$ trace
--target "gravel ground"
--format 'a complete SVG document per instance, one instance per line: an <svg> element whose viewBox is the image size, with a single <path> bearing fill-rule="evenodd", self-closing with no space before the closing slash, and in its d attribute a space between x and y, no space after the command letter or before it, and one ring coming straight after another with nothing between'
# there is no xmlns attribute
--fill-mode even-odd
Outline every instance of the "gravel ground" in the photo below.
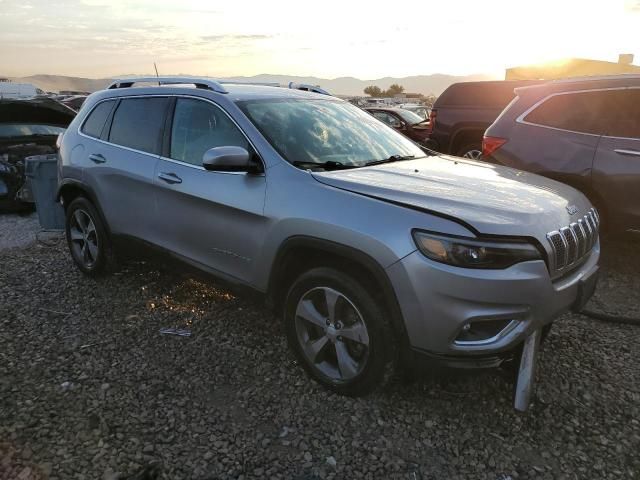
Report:
<svg viewBox="0 0 640 480"><path fill-rule="evenodd" d="M0 249L19 247L24 247L36 241L36 236L40 229L37 218L36 212L23 215L16 215L0 214Z"/></svg>
<svg viewBox="0 0 640 480"><path fill-rule="evenodd" d="M233 296L223 289L167 272L159 273L152 264L127 263L118 274L96 281L85 278L73 266L63 242L49 246L31 242L27 248L0 248L0 479L114 479L116 471L129 474L153 462L162 463L164 479L288 478L301 479L333 478L428 479L640 479L640 327L604 323L570 314L557 321L542 352L536 399L531 411L521 415L512 410L512 383L498 372L427 377L411 385L395 384L389 391L357 400L328 393L307 378L288 353L281 325L264 307ZM591 307L612 313L640 316L640 244L618 242L605 245L603 279ZM162 327L189 328L191 337L160 335Z"/></svg>

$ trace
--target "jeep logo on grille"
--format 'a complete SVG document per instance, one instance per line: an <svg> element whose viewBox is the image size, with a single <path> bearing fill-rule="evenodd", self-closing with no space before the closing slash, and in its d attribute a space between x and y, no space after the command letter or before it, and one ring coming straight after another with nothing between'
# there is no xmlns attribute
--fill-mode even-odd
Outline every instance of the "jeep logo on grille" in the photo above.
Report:
<svg viewBox="0 0 640 480"><path fill-rule="evenodd" d="M578 208L574 205L569 205L565 207L567 208L566 209L570 215L573 215L577 213L578 212Z"/></svg>

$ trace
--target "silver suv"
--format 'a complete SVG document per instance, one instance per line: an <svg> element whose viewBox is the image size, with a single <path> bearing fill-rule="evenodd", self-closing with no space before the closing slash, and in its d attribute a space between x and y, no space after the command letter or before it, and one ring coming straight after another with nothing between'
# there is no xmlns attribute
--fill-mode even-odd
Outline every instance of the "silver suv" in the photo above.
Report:
<svg viewBox="0 0 640 480"><path fill-rule="evenodd" d="M311 377L340 394L360 395L384 384L398 368L431 361L462 367L496 367L524 344L534 338L559 315L586 302L594 289L599 256L598 215L584 196L569 186L526 172L437 154L422 148L357 107L330 96L272 86L226 84L203 78L159 77L156 86L140 86L151 79L124 79L90 96L60 142L59 198L66 210L66 234L72 258L83 273L95 275L105 272L121 240L137 240L231 283L260 292L282 316L291 348Z"/></svg>

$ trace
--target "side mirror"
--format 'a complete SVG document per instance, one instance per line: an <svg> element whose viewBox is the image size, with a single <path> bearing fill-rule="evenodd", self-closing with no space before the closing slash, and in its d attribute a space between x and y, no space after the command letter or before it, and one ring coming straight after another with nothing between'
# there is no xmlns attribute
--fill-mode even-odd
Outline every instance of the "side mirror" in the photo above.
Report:
<svg viewBox="0 0 640 480"><path fill-rule="evenodd" d="M203 154L202 164L205 169L209 171L232 172L247 172L256 167L251 161L249 152L245 148L234 146L224 146L222 147L215 147L208 150Z"/></svg>

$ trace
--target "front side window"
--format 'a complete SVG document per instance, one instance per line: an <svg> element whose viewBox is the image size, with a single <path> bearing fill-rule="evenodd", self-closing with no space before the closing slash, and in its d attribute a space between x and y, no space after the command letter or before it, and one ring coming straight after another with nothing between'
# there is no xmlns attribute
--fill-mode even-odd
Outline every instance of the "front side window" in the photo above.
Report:
<svg viewBox="0 0 640 480"><path fill-rule="evenodd" d="M109 142L151 154L160 154L161 141L168 101L166 97L151 97L149 98L128 98L121 100L114 114L109 136Z"/></svg>
<svg viewBox="0 0 640 480"><path fill-rule="evenodd" d="M335 100L288 99L266 99L238 102L239 106L248 117L285 160L302 168L310 163L321 165L327 162L333 162L352 167L359 167L373 161L385 160L395 156L404 157L423 157L427 154L415 144L402 135L378 121L364 111L348 103Z"/></svg>
<svg viewBox="0 0 640 480"><path fill-rule="evenodd" d="M604 130L604 135L614 137L640 139L640 88L613 90L608 93L608 105L606 117L609 117Z"/></svg>
<svg viewBox="0 0 640 480"><path fill-rule="evenodd" d="M538 125L546 126L575 132L599 135L603 134L607 123L604 115L607 107L611 108L609 101L609 96L606 91L591 91L575 93L560 94L550 97L524 117L524 121Z"/></svg>
<svg viewBox="0 0 640 480"><path fill-rule="evenodd" d="M105 101L98 104L91 112L88 116L83 125L81 131L85 134L95 138L100 138L103 128L110 113L116 101Z"/></svg>
<svg viewBox="0 0 640 480"><path fill-rule="evenodd" d="M195 165L201 166L204 153L211 148L225 146L239 146L249 150L248 141L238 128L221 109L205 101L181 98L177 100L172 128L170 158Z"/></svg>

